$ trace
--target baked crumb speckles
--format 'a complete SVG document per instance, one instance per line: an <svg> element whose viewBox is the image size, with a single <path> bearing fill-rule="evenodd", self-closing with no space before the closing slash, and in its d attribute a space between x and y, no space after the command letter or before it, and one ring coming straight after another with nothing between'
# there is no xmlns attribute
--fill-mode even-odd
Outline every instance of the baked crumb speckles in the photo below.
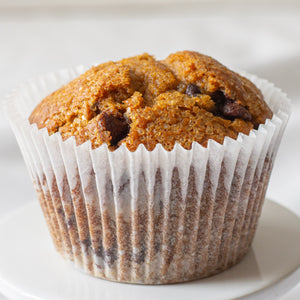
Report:
<svg viewBox="0 0 300 300"><path fill-rule="evenodd" d="M148 150L152 150L160 142L166 150L171 150L177 141L185 148L190 149L193 140L205 146L209 138L222 143L225 136L236 138L239 132L247 134L272 115L259 90L247 79L231 71L212 58L195 52L183 51L169 55L164 61L158 61L147 53L115 62L109 62L94 67L47 97L35 108L29 119L31 123L37 123L38 128L46 127L50 135L59 131L64 140L74 135L78 145L90 140L94 149L106 142L112 151L122 144L126 145L133 152L140 144L144 144Z"/></svg>

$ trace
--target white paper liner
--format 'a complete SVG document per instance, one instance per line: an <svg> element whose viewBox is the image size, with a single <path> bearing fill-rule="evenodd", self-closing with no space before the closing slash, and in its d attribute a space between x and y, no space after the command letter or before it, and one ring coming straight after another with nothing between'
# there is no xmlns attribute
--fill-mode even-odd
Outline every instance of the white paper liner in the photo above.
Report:
<svg viewBox="0 0 300 300"><path fill-rule="evenodd" d="M63 142L59 133L49 136L46 129L38 130L36 125L29 125L28 117L35 106L49 93L81 74L86 68L80 67L49 74L21 86L8 97L4 105L28 168L56 248L64 257L89 274L111 280L136 283L157 284L186 281L211 275L226 269L235 264L247 253L255 233L274 159L290 113L290 102L284 94L270 83L253 75L243 74L259 87L274 114L273 118L248 135L240 134L236 140L226 137L222 146L211 139L206 148L194 142L191 150L186 150L178 144L169 152L159 145L149 153L142 144L134 153L123 146L110 153L106 144L92 151L90 142L77 146L73 137Z"/></svg>

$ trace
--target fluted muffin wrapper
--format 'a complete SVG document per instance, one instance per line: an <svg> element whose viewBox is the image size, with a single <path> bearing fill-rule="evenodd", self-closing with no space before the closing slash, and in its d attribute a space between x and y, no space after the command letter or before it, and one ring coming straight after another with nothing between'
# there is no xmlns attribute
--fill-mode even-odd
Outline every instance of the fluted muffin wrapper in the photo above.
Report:
<svg viewBox="0 0 300 300"><path fill-rule="evenodd" d="M28 117L35 106L48 94L84 71L83 67L49 74L27 83L12 93L5 102L5 108L29 171L56 249L63 257L88 273L98 277L116 281L150 284L159 284L185 281L208 276L224 270L237 263L247 252L253 239L262 207L275 156L290 113L290 102L284 94L270 83L251 75L245 75L259 87L274 114L273 118L248 135L240 134L236 140L226 137L223 144L210 140L206 148L194 142L191 150L186 150L177 143L172 151L166 151L159 143L151 153L141 144L135 152L130 152L124 145L112 152L105 145L93 150L89 141L77 147L74 136L63 142L59 133L49 136L46 128L39 130L35 124L29 125Z"/></svg>

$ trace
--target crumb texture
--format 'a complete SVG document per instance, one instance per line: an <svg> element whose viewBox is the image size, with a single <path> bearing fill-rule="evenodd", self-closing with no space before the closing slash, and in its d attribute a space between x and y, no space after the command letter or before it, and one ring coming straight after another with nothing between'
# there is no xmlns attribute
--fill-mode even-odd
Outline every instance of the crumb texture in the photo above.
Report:
<svg viewBox="0 0 300 300"><path fill-rule="evenodd" d="M256 128L268 118L272 118L272 112L264 101L262 94L256 86L247 79L230 70L212 58L195 52L183 51L168 56L165 60L159 61L148 54L144 54L114 62L109 62L93 67L77 78L46 97L34 110L29 118L30 123L36 123L39 129L46 127L50 135L59 132L64 140L74 135L78 146L89 139L94 149L106 142L112 151L124 143L130 151L135 151L140 144L144 144L147 150L153 150L158 142L167 150L172 150L176 142L180 143L185 149L190 149L194 141L206 146L210 138L222 144L225 136L236 139L239 132L248 134L251 129Z"/></svg>

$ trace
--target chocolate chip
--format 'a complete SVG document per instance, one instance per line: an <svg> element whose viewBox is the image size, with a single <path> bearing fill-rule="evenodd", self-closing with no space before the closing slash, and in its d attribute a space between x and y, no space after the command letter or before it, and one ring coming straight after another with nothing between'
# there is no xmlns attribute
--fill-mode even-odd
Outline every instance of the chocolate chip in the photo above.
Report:
<svg viewBox="0 0 300 300"><path fill-rule="evenodd" d="M142 245L141 250L136 253L134 253L133 257L133 261L138 264L142 264L145 260L145 255L146 253L144 245Z"/></svg>
<svg viewBox="0 0 300 300"><path fill-rule="evenodd" d="M87 237L87 238L81 241L81 243L83 246L84 252L87 253L91 245L91 241L89 237Z"/></svg>
<svg viewBox="0 0 300 300"><path fill-rule="evenodd" d="M242 119L246 121L251 121L252 117L250 113L245 107L230 99L226 98L226 97L222 91L215 91L215 92L211 94L211 99L215 102L216 108L215 115L223 117L232 120L236 118L238 118Z"/></svg>
<svg viewBox="0 0 300 300"><path fill-rule="evenodd" d="M239 118L244 120L247 121L251 121L252 117L249 111L243 106L237 103L230 100L226 100L225 104L222 111L224 116L231 119Z"/></svg>
<svg viewBox="0 0 300 300"><path fill-rule="evenodd" d="M196 95L201 93L201 92L198 86L194 84L188 84L186 90L186 94L191 97L197 96Z"/></svg>
<svg viewBox="0 0 300 300"><path fill-rule="evenodd" d="M224 105L226 101L226 98L223 92L221 91L216 91L211 94L211 99L214 101L217 108L217 110L221 112Z"/></svg>
<svg viewBox="0 0 300 300"><path fill-rule="evenodd" d="M62 207L61 207L57 209L57 213L60 215L64 216L64 211Z"/></svg>
<svg viewBox="0 0 300 300"><path fill-rule="evenodd" d="M112 113L104 112L102 112L99 120L100 126L103 130L108 131L109 131L111 136L111 140L110 142L113 146L117 145L119 141L126 137L129 132L130 127L127 121L121 114L117 115L113 115Z"/></svg>
<svg viewBox="0 0 300 300"><path fill-rule="evenodd" d="M111 247L113 248L110 248L104 251L105 255L105 260L108 265L109 266L111 267L117 259L118 257L117 252L117 248L115 247Z"/></svg>
<svg viewBox="0 0 300 300"><path fill-rule="evenodd" d="M69 229L71 229L75 224L76 226L76 218L74 214L72 214L68 220L67 218L67 224Z"/></svg>
<svg viewBox="0 0 300 300"><path fill-rule="evenodd" d="M103 258L104 254L104 250L102 245L101 245L95 249L94 250L95 255L98 257Z"/></svg>
<svg viewBox="0 0 300 300"><path fill-rule="evenodd" d="M159 241L155 241L154 247L155 251L155 253L157 253L161 251L161 243Z"/></svg>

